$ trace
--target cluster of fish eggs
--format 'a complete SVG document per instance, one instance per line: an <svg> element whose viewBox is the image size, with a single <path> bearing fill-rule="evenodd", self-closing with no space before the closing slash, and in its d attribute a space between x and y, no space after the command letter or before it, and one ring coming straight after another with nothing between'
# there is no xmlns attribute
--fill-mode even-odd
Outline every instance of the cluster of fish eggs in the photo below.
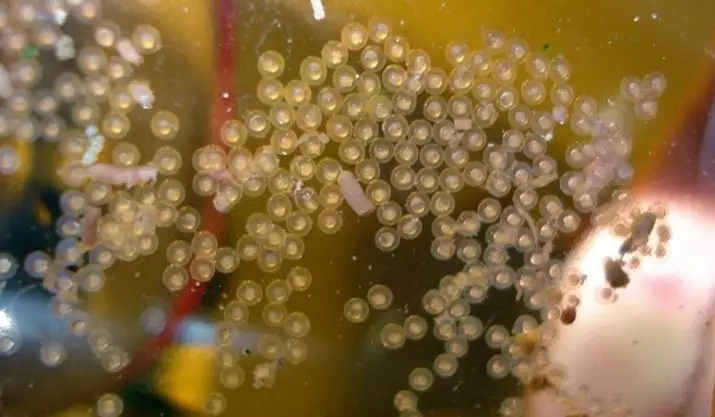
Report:
<svg viewBox="0 0 715 417"><path fill-rule="evenodd" d="M352 198L338 180L346 170L363 189L382 227L374 232L376 248L387 253L398 249L401 241L415 239L428 229L432 236L431 253L436 260L460 259L465 268L441 279L437 288L427 290L421 301L426 315L411 314L404 322L385 325L379 336L385 349L397 350L408 341L423 339L432 325L432 336L444 342L444 350L429 364L413 369L406 378L409 388L394 395L395 407L406 416L419 416L417 393L430 389L436 375L445 378L455 373L471 342L482 337L488 346L500 351L488 360L486 372L496 380L511 375L526 383L534 380L549 360L529 342L536 333L541 344L555 337L551 324L562 317L561 297L552 287L578 275L563 273L562 260L552 258L551 249L556 235L576 232L587 214L598 225L611 205L597 202L606 184L626 185L633 175L629 163L630 139L617 120L601 117L595 98L577 95L570 86L571 68L564 56L550 57L494 30L483 30L482 47L474 50L465 42L451 42L444 51L448 69L438 67L427 52L410 46L406 38L393 34L389 23L375 18L366 25L351 22L342 29L340 40L326 42L319 55L305 58L300 64L299 79L281 81L286 64L282 54L268 50L256 63L262 77L255 94L266 108L247 111L244 118L227 121L221 129L222 145L201 146L193 155L192 192L211 198L218 212L229 213L244 197L265 199L265 211L251 213L235 246L220 246L216 235L201 229L201 213L184 202L187 191L174 177L184 163L178 150L161 142L150 161L163 178L157 185L142 185L126 191L115 185L87 177L87 152L102 153L103 138L111 139L111 164L126 168L138 167L143 155L127 139L132 111L152 111L151 133L163 142L179 134L179 117L167 110L153 110L147 80L133 78L132 55L118 51L124 37L116 23L101 19L100 1L75 0L66 11L78 21L93 25L94 42L79 49L75 59L79 71L59 74L51 91L35 88L42 76L38 59L21 54L28 48L56 49L62 37L62 24L50 18L62 11L6 10L6 42L15 59L8 69L11 85L0 120L5 143L0 148L0 173L13 176L20 168L20 157L13 144L41 139L57 143L65 163L59 175L70 188L60 199L64 215L56 225L61 239L52 257L37 250L20 263L8 254L0 254L0 278L10 279L20 267L55 292L53 310L68 321L73 333L86 338L108 372L118 372L129 363L129 355L114 343L108 331L93 326L90 317L78 308L79 294L100 291L115 260L130 262L159 248L155 228L175 227L192 238L168 243L162 281L171 293L236 270L241 262L255 262L266 274L277 274L265 284L243 279L232 301L223 306L224 320L216 325L221 385L236 389L247 380L234 341L251 308L264 301L260 316L269 328L282 328L285 336L265 332L255 349L266 360L253 368L254 387L271 387L282 362L297 364L306 359L310 320L303 312L287 310L291 294L310 290L312 272L297 263L283 269L283 262L300 261L306 249L303 239L314 226L329 236L340 231L349 212L341 205ZM521 315L510 329L502 325L487 326L470 311L494 290L514 287L525 306L541 316ZM667 83L661 73L650 73L641 79L625 78L621 87L622 100L632 105L637 119L652 120ZM394 297L389 287L377 283L361 298L352 298L344 304L344 319L354 323L366 322L372 310L386 310ZM134 29L129 39L137 53L149 55L162 48L158 30L144 24ZM570 169L560 175L556 159L547 153L550 141L564 131L584 139L568 147L565 157ZM455 213L455 195L466 187L489 194L474 209ZM49 342L41 348L42 363L57 367L67 354L60 343ZM122 412L121 397L106 393L97 404L100 416L116 416ZM500 413L517 417L524 408L518 397L504 399ZM217 415L227 407L223 394L211 393L205 410ZM2 334L2 354L12 354L20 345L11 334ZM523 255L523 267L514 269L506 264L513 249ZM63 105L72 109L69 122L57 114ZM628 192L619 189L612 199L617 205ZM496 138L490 136L494 126L506 126ZM558 181L558 192L547 187Z"/></svg>
<svg viewBox="0 0 715 417"><path fill-rule="evenodd" d="M103 149L111 149L111 164L132 169L142 157L137 147L125 139L131 127L130 114L134 111L152 111L150 130L157 139L168 140L176 136L180 120L169 110L153 109L154 96L147 80L134 74L145 58L159 51L162 46L159 30L144 23L125 31L111 20L103 19L103 4L100 0L36 1L13 1L0 3L0 27L2 31L3 63L0 67L0 181L9 185L21 171L31 169L23 150L39 141L55 143L64 163L59 176L70 189L63 193L59 203L63 214L54 227L61 240L50 254L43 250L33 251L21 262L8 253L0 253L0 284L16 275L20 268L55 294L50 305L56 315L65 319L72 334L85 338L107 372L118 372L130 362L130 355L116 344L108 331L93 325L91 317L78 307L83 295L101 290L106 282L106 271L117 259L128 262L157 250L158 242L154 230L184 214L174 207L182 200L182 185L173 179L164 181L158 189L138 188L125 192L113 189L112 184L87 180L86 168L97 160ZM39 358L48 368L61 365L69 353L59 341L48 341L40 347ZM0 356L12 355L22 346L18 329L5 325L0 332ZM97 413L104 417L120 415L123 409L122 399L114 394L104 394L97 401ZM163 174L171 175L171 160L181 158L176 150L167 146L157 150L155 157ZM91 27L92 37L84 44L67 32L70 20ZM104 217L87 227L85 217L106 205L109 209ZM92 225L96 227L96 237L87 238ZM72 70L62 70L71 64ZM189 213L181 219L188 221Z"/></svg>

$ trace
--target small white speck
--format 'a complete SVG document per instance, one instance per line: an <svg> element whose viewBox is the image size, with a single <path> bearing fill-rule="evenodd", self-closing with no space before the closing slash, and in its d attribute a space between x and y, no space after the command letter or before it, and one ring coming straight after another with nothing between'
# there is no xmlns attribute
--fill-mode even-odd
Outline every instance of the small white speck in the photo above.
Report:
<svg viewBox="0 0 715 417"><path fill-rule="evenodd" d="M226 92L225 91L222 95L223 98L228 98L229 96L230 95Z"/></svg>
<svg viewBox="0 0 715 417"><path fill-rule="evenodd" d="M640 16L634 16L633 21L634 22L639 22L640 20Z"/></svg>
<svg viewBox="0 0 715 417"><path fill-rule="evenodd" d="M650 14L652 20L660 20L660 17L658 13L654 12L652 14L651 12L651 16Z"/></svg>

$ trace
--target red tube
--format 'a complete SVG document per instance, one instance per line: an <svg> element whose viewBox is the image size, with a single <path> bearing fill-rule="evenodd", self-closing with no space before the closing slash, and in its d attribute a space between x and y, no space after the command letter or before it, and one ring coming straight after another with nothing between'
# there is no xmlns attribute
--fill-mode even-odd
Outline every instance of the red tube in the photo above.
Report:
<svg viewBox="0 0 715 417"><path fill-rule="evenodd" d="M209 143L226 148L221 139L221 128L226 121L232 118L236 94L233 79L235 67L235 37L234 33L236 16L235 0L216 0L214 14L216 19L215 52L215 80L213 96ZM196 310L199 306L208 284L204 282L192 281L181 293L174 303L163 331L139 350L128 367L123 371L121 380L130 381L144 372L153 362L156 357L174 340L178 324L187 316ZM205 198L202 203L202 213L203 229L212 232L221 242L225 237L227 216L218 212L215 208L210 198Z"/></svg>

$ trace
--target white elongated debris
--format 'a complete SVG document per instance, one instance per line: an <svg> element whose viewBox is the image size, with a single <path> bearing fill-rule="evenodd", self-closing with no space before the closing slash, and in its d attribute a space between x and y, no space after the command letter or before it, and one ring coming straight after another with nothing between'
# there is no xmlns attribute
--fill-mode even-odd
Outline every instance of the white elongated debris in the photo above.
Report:
<svg viewBox="0 0 715 417"><path fill-rule="evenodd" d="M358 215L363 216L374 210L374 206L371 200L367 196L359 183L353 174L348 171L342 171L338 178L338 183L345 200L348 204Z"/></svg>
<svg viewBox="0 0 715 417"><path fill-rule="evenodd" d="M90 166L85 170L88 178L94 181L99 181L118 186L123 185L128 188L151 181L155 181L157 177L157 168L148 165L142 166L124 167L107 164L96 164Z"/></svg>
<svg viewBox="0 0 715 417"><path fill-rule="evenodd" d="M0 64L0 97L7 99L12 96L14 91L9 73L4 66Z"/></svg>
<svg viewBox="0 0 715 417"><path fill-rule="evenodd" d="M143 58L137 50L129 38L125 37L117 41L116 45L116 49L119 54L121 58L135 66L141 65L143 61Z"/></svg>
<svg viewBox="0 0 715 417"><path fill-rule="evenodd" d="M63 61L71 59L75 57L76 53L74 46L74 41L70 35L64 34L58 40L55 45L55 55L58 60Z"/></svg>
<svg viewBox="0 0 715 417"><path fill-rule="evenodd" d="M321 20L325 18L326 16L324 6L321 0L310 0L311 5L313 10L313 15L315 20Z"/></svg>
<svg viewBox="0 0 715 417"><path fill-rule="evenodd" d="M96 126L90 124L85 130L85 135L89 141L89 145L83 156L83 160L82 162L86 165L90 165L94 164L97 160L99 154L102 150L104 146L105 142L105 138L101 134Z"/></svg>
<svg viewBox="0 0 715 417"><path fill-rule="evenodd" d="M98 221L101 216L101 209L90 205L85 211L84 215L81 221L82 227L82 243L91 247L97 242L98 232Z"/></svg>

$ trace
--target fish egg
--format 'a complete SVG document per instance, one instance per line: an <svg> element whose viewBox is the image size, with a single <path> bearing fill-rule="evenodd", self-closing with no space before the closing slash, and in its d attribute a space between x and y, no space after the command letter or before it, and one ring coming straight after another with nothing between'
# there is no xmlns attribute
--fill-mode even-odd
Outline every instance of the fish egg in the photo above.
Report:
<svg viewBox="0 0 715 417"><path fill-rule="evenodd" d="M364 321L368 318L370 310L368 303L364 300L359 298L350 298L345 304L344 308L343 315L349 322L354 323L360 323Z"/></svg>
<svg viewBox="0 0 715 417"><path fill-rule="evenodd" d="M300 338L306 336L309 332L311 328L311 324L309 318L304 313L300 312L292 312L286 316L283 326L285 331L288 336L295 338Z"/></svg>
<svg viewBox="0 0 715 417"><path fill-rule="evenodd" d="M404 345L406 338L406 333L403 327L395 323L391 323L386 325L381 329L380 336L380 340L383 346L384 347L391 350L396 350L400 348Z"/></svg>
<svg viewBox="0 0 715 417"><path fill-rule="evenodd" d="M96 406L96 410L99 417L117 417L121 415L124 409L124 404L122 398L115 394L103 394L97 401Z"/></svg>
<svg viewBox="0 0 715 417"><path fill-rule="evenodd" d="M434 373L444 378L450 377L455 374L458 368L458 362L457 357L451 354L445 353L446 354L441 354L436 357L433 363L433 367Z"/></svg>
<svg viewBox="0 0 715 417"><path fill-rule="evenodd" d="M244 323L248 320L249 316L249 306L245 304L240 301L232 301L225 306L223 310L224 312L224 319L233 323L238 323L236 324Z"/></svg>
<svg viewBox="0 0 715 417"><path fill-rule="evenodd" d="M262 312L262 316L265 323L269 326L276 327L283 326L284 323L288 315L288 311L284 304L278 302L272 301L267 303L263 308Z"/></svg>
<svg viewBox="0 0 715 417"><path fill-rule="evenodd" d="M283 344L281 357L282 357L288 362L292 364L297 364L303 362L307 356L308 352L308 348L306 344L302 340L290 338Z"/></svg>
<svg viewBox="0 0 715 417"><path fill-rule="evenodd" d="M380 284L376 284L368 289L367 294L367 299L371 307L377 310L382 310L387 309L391 305L393 297L393 293L389 288L385 286Z"/></svg>

